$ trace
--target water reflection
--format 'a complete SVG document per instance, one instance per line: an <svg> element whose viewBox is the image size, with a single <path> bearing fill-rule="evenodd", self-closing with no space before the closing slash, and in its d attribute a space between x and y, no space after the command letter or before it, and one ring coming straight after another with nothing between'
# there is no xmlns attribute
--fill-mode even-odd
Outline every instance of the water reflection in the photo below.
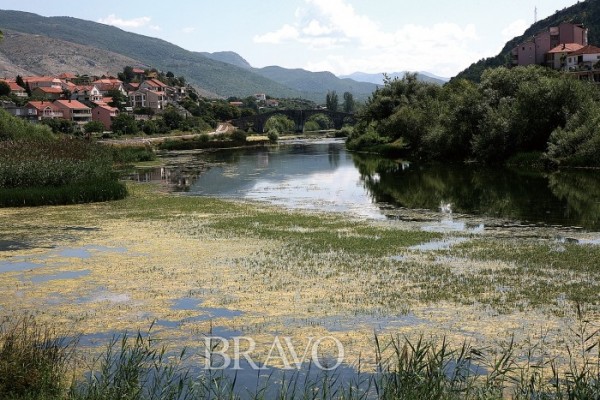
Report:
<svg viewBox="0 0 600 400"><path fill-rule="evenodd" d="M373 195L377 202L387 202L401 207L416 208L439 209L440 203L451 204L453 212L499 217L528 223L549 225L578 226L593 230L600 229L600 177L596 171L576 171L545 173L498 168L496 169L462 165L412 165L408 168L399 165L392 161L370 156L353 155L353 159L367 188Z"/></svg>
<svg viewBox="0 0 600 400"><path fill-rule="evenodd" d="M187 191L192 195L204 195L259 200L288 207L329 211L342 211L372 218L385 218L391 208L427 209L441 213L441 225L431 229L482 230L481 226L456 229L462 222L442 213L440 207L445 204L455 214L468 214L502 218L526 224L539 224L583 227L590 230L600 230L600 175L595 171L575 171L548 173L531 172L507 169L495 169L464 165L420 165L386 159L381 157L346 153L343 141L331 140L314 143L298 142L273 148L239 149L194 155L187 154L172 165L138 173L136 179L142 181L159 181L172 186L173 190Z"/></svg>

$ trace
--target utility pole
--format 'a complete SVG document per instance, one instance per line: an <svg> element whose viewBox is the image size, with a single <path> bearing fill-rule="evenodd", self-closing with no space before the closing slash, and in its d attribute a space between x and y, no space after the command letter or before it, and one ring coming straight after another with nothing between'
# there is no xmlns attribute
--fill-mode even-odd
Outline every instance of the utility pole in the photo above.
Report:
<svg viewBox="0 0 600 400"><path fill-rule="evenodd" d="M535 6L534 11L534 23L537 23L538 19L538 13L537 6Z"/></svg>

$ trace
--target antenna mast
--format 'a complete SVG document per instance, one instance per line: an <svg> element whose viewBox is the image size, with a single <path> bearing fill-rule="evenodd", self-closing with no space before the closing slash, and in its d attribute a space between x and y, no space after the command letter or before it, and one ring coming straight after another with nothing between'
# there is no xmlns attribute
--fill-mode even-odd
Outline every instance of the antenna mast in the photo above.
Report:
<svg viewBox="0 0 600 400"><path fill-rule="evenodd" d="M534 23L537 23L538 19L538 13L537 6L535 6L534 11Z"/></svg>

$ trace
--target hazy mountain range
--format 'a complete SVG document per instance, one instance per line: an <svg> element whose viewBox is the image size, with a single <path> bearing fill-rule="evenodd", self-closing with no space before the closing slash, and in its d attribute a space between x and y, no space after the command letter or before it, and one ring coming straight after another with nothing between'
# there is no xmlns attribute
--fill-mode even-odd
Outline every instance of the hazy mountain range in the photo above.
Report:
<svg viewBox="0 0 600 400"><path fill-rule="evenodd" d="M378 85L384 85L384 73L372 74L360 72L356 72L349 75L339 76L342 79L352 79L356 81L363 82L367 82L372 83ZM417 72L417 79L423 81L432 83L442 85L450 80L449 78L440 77L430 73L422 71ZM393 79L395 78L402 79L408 71L401 72L387 73L386 74L388 77Z"/></svg>

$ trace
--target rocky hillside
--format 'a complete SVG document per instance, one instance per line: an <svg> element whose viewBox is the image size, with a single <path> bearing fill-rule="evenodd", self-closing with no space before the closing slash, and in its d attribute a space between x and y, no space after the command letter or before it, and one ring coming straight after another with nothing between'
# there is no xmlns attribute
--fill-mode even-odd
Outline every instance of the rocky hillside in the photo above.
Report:
<svg viewBox="0 0 600 400"><path fill-rule="evenodd" d="M115 75L122 70L124 65L142 65L140 61L112 52L44 36L17 32L10 30L4 30L4 39L0 44L0 76L6 76L14 78L17 74L24 75L53 75L68 72L79 74L92 74L96 75L111 74ZM36 47L36 52L30 51L33 43Z"/></svg>

